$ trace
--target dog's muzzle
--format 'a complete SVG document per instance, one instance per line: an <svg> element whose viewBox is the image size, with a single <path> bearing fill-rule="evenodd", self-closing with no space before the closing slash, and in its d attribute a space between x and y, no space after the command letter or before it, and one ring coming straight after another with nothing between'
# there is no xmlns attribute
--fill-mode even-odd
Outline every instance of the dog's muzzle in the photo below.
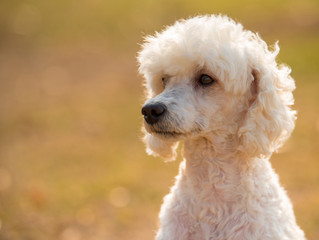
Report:
<svg viewBox="0 0 319 240"><path fill-rule="evenodd" d="M165 114L167 109L165 105L161 103L148 103L142 107L142 113L144 116L145 121L149 124L152 125L158 122Z"/></svg>

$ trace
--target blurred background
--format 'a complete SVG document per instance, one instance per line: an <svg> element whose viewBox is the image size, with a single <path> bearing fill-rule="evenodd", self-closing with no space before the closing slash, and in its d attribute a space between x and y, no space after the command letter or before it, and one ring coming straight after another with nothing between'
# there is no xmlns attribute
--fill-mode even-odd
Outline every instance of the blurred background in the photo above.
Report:
<svg viewBox="0 0 319 240"><path fill-rule="evenodd" d="M281 47L279 62L285 62L292 67L297 86L295 107L298 111L297 125L292 137L281 151L273 156L271 161L294 205L297 220L310 240L319 240L319 79L319 0L264 0L243 0L239 1L219 0L212 1L204 0L191 1L187 0L57 0L53 1L31 0L1 0L0 5L0 240L82 240L153 239L157 226L157 216L163 196L167 193L174 180L180 159L172 163L165 163L160 159L150 157L145 154L140 131L142 120L140 109L143 102L142 78L137 73L136 53L144 36L171 24L178 19L200 14L223 13L243 23L246 28L258 32L271 45L278 40Z"/></svg>

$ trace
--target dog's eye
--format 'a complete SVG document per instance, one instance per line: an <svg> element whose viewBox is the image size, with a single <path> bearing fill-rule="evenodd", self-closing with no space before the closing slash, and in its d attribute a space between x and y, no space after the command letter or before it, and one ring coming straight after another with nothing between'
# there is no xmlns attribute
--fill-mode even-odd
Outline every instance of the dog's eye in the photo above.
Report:
<svg viewBox="0 0 319 240"><path fill-rule="evenodd" d="M163 77L161 78L164 89L165 87L167 82L167 78Z"/></svg>
<svg viewBox="0 0 319 240"><path fill-rule="evenodd" d="M201 84L203 86L208 86L214 83L215 81L213 78L205 74L202 74L199 79L199 84Z"/></svg>

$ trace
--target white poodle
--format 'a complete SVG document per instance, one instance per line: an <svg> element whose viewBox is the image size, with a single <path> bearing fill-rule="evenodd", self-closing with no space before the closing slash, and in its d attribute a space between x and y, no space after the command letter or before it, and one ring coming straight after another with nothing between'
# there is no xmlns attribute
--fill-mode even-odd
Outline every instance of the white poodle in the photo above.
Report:
<svg viewBox="0 0 319 240"><path fill-rule="evenodd" d="M144 75L148 99L142 109L144 117L145 139L148 153L161 156L169 161L175 159L178 142L183 141L183 159L175 184L164 200L160 214L160 228L156 236L157 240L296 240L305 239L304 233L296 223L292 205L269 162L270 155L279 148L293 131L296 112L290 109L294 101L292 93L295 87L294 81L290 76L290 67L276 64L276 57L280 49L276 43L273 51L269 50L266 44L257 34L243 29L242 25L224 16L210 15L197 17L177 22L163 31L147 38L138 57L140 73Z"/></svg>

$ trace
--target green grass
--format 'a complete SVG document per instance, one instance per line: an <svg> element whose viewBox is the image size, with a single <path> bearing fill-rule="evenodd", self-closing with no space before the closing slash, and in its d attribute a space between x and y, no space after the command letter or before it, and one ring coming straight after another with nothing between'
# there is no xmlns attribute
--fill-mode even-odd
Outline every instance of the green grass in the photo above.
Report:
<svg viewBox="0 0 319 240"><path fill-rule="evenodd" d="M281 152L273 156L271 160L294 204L297 220L310 240L319 239L319 167L318 150L319 134L318 81L319 71L317 66L319 62L318 5L315 0L298 2L279 1L167 1L60 1L46 2L33 0L23 3L16 1L2 1L0 9L0 149L0 239L9 240L31 239L48 240L152 239L157 225L157 216L162 199L169 189L177 172L178 161L169 164L145 154L140 131L142 120L140 109L143 99L142 79L137 73L137 65L135 59L143 34L151 33L176 19L200 13L223 12L241 21L248 28L259 32L271 44L280 39L281 52L278 59L292 67L297 86L295 93L298 121L293 135Z"/></svg>

